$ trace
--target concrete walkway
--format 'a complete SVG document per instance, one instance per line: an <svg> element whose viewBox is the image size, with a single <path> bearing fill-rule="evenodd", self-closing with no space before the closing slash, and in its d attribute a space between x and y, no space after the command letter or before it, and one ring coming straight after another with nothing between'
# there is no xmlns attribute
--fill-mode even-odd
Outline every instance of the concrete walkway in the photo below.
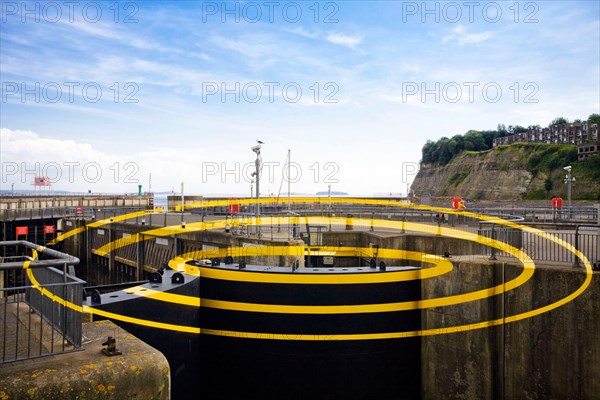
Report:
<svg viewBox="0 0 600 400"><path fill-rule="evenodd" d="M161 400L170 398L170 369L166 358L158 351L107 320L83 323L84 344L83 350L28 360L2 364L0 371L0 399L124 399L154 399ZM109 336L116 338L116 347L122 354L117 356L109 357L102 353L103 344Z"/></svg>

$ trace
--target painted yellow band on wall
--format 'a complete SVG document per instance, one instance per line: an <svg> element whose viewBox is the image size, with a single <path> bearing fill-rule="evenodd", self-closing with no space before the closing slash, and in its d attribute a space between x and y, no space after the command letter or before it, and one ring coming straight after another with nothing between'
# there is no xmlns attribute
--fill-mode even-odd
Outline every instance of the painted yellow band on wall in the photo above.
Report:
<svg viewBox="0 0 600 400"><path fill-rule="evenodd" d="M248 338L280 340L371 340L435 335L474 330L522 320L553 310L575 299L589 287L592 277L592 266L582 253L569 244L545 232L494 217L471 213L463 210L458 211L439 207L420 206L388 200L367 199L305 198L293 198L293 203L314 202L326 204L341 203L395 206L410 209L458 214L525 231L552 241L566 248L582 261L586 276L581 286L571 294L555 302L539 308L504 318L463 325L416 331L374 334L318 335L278 334L254 332L239 332L219 330L202 330L198 328L160 323L155 321L142 320L87 307L79 307L56 296L41 287L33 275L28 261L23 264L34 287L53 300L79 311L87 311L110 318L157 328L184 332ZM435 299L426 299L416 302L405 302L422 304L430 301L431 307L460 303L480 299L514 289L528 280L534 272L535 265L529 256L507 244L457 229L414 223L367 219L351 219L343 218L343 224L371 224L380 228L412 230L472 241L495 248L513 255L523 263L523 271L517 278L502 285L465 294ZM90 227L101 226L147 214L152 211L127 214L86 225ZM101 247L104 254L139 240L140 234ZM184 232L181 227L175 226L147 231L143 233L158 236L177 234ZM184 208L213 207L231 205L231 200L219 200L188 205ZM58 237L49 244L53 244L84 231L86 226L68 232ZM242 199L234 201L237 204L271 203L271 199ZM205 223L189 224L185 231L195 230L206 230L209 226ZM211 229L223 229L225 221L216 221L209 224ZM272 217L262 218L257 223L264 225L274 224ZM232 307L248 307L248 303L222 304ZM331 224L340 224L341 218L330 218ZM306 217L307 222L316 217ZM329 217L318 217L320 221ZM275 305L266 305L273 307L283 307ZM376 305L386 307L391 305ZM197 272L202 273L201 267Z"/></svg>

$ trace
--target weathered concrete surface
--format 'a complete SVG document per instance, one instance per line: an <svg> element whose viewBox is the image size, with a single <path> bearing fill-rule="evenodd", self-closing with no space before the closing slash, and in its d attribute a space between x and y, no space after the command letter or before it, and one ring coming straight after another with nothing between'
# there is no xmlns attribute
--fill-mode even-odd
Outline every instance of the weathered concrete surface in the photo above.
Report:
<svg viewBox="0 0 600 400"><path fill-rule="evenodd" d="M600 293L600 274L596 272L589 287L581 296L557 309L524 320L488 328L422 337L422 359L423 399L569 399L599 399L600 386L600 304L597 300ZM585 279L584 269L567 266L544 266L537 263L535 275L523 285L505 294L453 306L425 309L422 314L422 328L426 329L461 325L514 315L547 305L575 291ZM520 266L500 261L454 259L454 270L442 278L423 280L422 293L424 298L439 297L468 292L501 284L504 280L509 281L522 271Z"/></svg>
<svg viewBox="0 0 600 400"><path fill-rule="evenodd" d="M0 370L0 399L121 399L125 400L136 399L170 399L170 370L167 360L160 352L131 335L109 321L85 322L83 327L84 337L90 340L83 345L84 350L65 354L6 364ZM118 350L123 353L118 356L108 357L100 352L108 336L116 337Z"/></svg>

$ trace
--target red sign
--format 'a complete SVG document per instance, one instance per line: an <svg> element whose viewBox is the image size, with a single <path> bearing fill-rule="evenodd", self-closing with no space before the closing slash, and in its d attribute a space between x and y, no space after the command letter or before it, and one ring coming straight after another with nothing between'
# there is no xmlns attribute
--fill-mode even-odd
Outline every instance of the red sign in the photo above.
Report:
<svg viewBox="0 0 600 400"><path fill-rule="evenodd" d="M84 208L82 207L78 207L75 209L76 215L82 215L84 212Z"/></svg>
<svg viewBox="0 0 600 400"><path fill-rule="evenodd" d="M238 213L239 211L239 204L229 204L228 207L228 212L231 213ZM231 200L236 200L235 198L231 198L228 200L233 201Z"/></svg>
<svg viewBox="0 0 600 400"><path fill-rule="evenodd" d="M26 226L17 226L16 229L16 236L27 235L28 235L28 227Z"/></svg>
<svg viewBox="0 0 600 400"><path fill-rule="evenodd" d="M458 197L453 197L451 200L451 204L453 209L457 209L459 208L461 203L463 203L464 205L462 198Z"/></svg>
<svg viewBox="0 0 600 400"><path fill-rule="evenodd" d="M56 227L54 225L50 225L48 226L44 226L44 234L54 234L56 230Z"/></svg>
<svg viewBox="0 0 600 400"><path fill-rule="evenodd" d="M563 199L559 197L554 197L553 199L552 197L551 203L553 208L562 208L563 203Z"/></svg>

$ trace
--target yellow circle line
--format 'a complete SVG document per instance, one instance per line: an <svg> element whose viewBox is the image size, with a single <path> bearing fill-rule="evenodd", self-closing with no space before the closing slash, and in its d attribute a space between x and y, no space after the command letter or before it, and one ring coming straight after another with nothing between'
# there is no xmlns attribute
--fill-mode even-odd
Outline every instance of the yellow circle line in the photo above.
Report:
<svg viewBox="0 0 600 400"><path fill-rule="evenodd" d="M551 240L567 249L581 259L586 270L586 278L583 284L573 293L555 302L540 308L500 319L485 321L477 323L451 327L405 332L374 334L344 335L326 335L328 340L359 340L434 335L480 329L509 322L513 322L539 315L557 308L571 301L580 295L588 288L592 278L592 270L591 265L585 256L569 244L548 234L538 230L493 217L471 213L463 210L457 211L445 208L422 206L416 206L411 204L395 203L391 201L355 199L330 199L324 203L332 203L336 202L349 203L362 201L362 204L374 204L395 206L420 210L444 212L450 214L460 214L470 217L493 222L497 224L531 232L537 235ZM314 336L314 340L324 340L322 335L282 335L266 333L257 333L202 329L200 333L217 335L241 337L248 337L290 340L290 337L298 337L294 340L311 340L310 336ZM206 207L231 204L231 202L216 201L218 202L203 202L202 206ZM251 204L257 202L252 200L241 200L234 203L239 204ZM438 233L443 236L448 232L448 228L438 228ZM485 238L481 244L487 245L491 243L490 238ZM293 202L307 202L309 198L297 199ZM160 324L153 321L145 321L142 323ZM130 318L114 314L115 318ZM260 199L259 203L267 203L266 199ZM122 219L132 218L125 214ZM318 201L324 200L319 198L310 198ZM504 246L500 246L501 250L505 251ZM535 267L532 260L531 268ZM525 270L530 269L524 264ZM197 329L192 327L184 327L191 329ZM186 205L190 208L195 205Z"/></svg>
<svg viewBox="0 0 600 400"><path fill-rule="evenodd" d="M385 257L411 259L432 263L436 266L422 270L399 271L385 274L371 274L374 276L385 277L393 274L398 277L394 279L383 279L373 280L375 283L422 279L437 276L450 272L453 267L451 262L441 257L417 252L391 249L379 249L380 252L389 251ZM216 304L214 300L153 290L153 289L136 286L122 291L128 294L160 301L195 307L200 307L201 302L204 306L211 307L209 304ZM245 281L237 271L231 271L206 268L202 268L202 274L198 267L185 265L181 262L173 268L193 276L205 276L213 278ZM225 250L235 250L235 248L215 249L202 251L203 255L222 256ZM210 275L210 272L235 272L237 277L214 275ZM238 309L239 305L247 303L221 302L231 304L231 307L213 307L234 310ZM322 313L336 313L331 306L317 306L322 309ZM299 313L300 306L289 306L293 309L287 312ZM372 248L356 248L362 250L375 250ZM280 246L273 246L278 250L285 248ZM308 311L303 312L320 313L317 311ZM191 253L177 257L189 256ZM368 312L364 311L350 311L352 312ZM261 303L255 306L260 307Z"/></svg>
<svg viewBox="0 0 600 400"><path fill-rule="evenodd" d="M403 227L408 230L436 234L474 242L497 248L512 255L522 262L524 268L521 274L514 279L501 285L469 293L433 299L421 300L417 302L420 306L426 308L458 304L464 301L472 301L500 294L507 290L511 290L523 284L533 276L535 265L529 256L520 250L500 241L457 229L429 225L420 223L371 219L352 219L361 223L368 221L374 226L392 229L399 229ZM258 280L262 282L277 283L293 282L298 283L344 283L343 279L356 282L366 278L357 274L331 274L327 275L317 274L290 274L255 272L224 270L204 269L207 273L224 276L239 276L239 280ZM308 223L323 222L331 217L305 217ZM129 244L135 243L135 240L139 240L139 235L133 235L124 239ZM224 227L227 220L220 220L212 222L216 225ZM264 224L270 224L270 218L264 218L257 223ZM111 242L102 248L114 248L113 244L117 242ZM167 227L168 229L161 228L164 233L176 227ZM266 246L275 248L279 247L285 250L286 246ZM153 229L153 236L162 234ZM121 241L117 246L123 245L123 241ZM202 221L199 226L205 226ZM210 303L214 305L222 303Z"/></svg>
<svg viewBox="0 0 600 400"><path fill-rule="evenodd" d="M134 324L155 328L188 333L197 334L201 333L201 329L199 327L171 324L136 318L110 312L87 306L86 305L86 310L93 314Z"/></svg>
<svg viewBox="0 0 600 400"><path fill-rule="evenodd" d="M153 211L149 210L145 210L132 213L120 215L110 218L108 218L90 223L78 228L73 229L58 236L54 239L46 244L49 246L54 245L68 238L76 235L84 231L89 227L92 228L99 227L126 220L142 216L153 213Z"/></svg>
<svg viewBox="0 0 600 400"><path fill-rule="evenodd" d="M308 306L286 305L233 302L209 299L202 299L201 304L206 307L242 311L275 313L320 314L383 312L430 308L459 304L465 302L479 300L511 290L523 284L533 276L535 266L530 257L520 250L502 242L474 234L453 229L448 229L443 232L445 236L453 237L485 244L509 253L521 261L524 267L521 274L509 282L489 288L463 294L423 300L380 304L335 306ZM185 270L194 274L213 278L243 281L277 283L350 283L369 282L367 277L372 276L375 280L370 282L382 282L381 277L389 276L394 274L399 275L417 271L405 271L382 274L330 274L326 275L314 274L287 274L263 272L250 272L188 266ZM173 294L155 292L147 295L156 299L160 298L175 303L183 304L184 300ZM380 220L374 220L376 226L384 225L389 228L393 228L400 222ZM219 252L229 249L219 249L194 252L203 255L223 255ZM411 223L410 228L414 230L432 228L428 225ZM281 251L287 247L281 246L261 246L271 248L275 251ZM398 277L388 281L398 281ZM341 277L350 279L344 282ZM180 264L177 269L183 268Z"/></svg>
<svg viewBox="0 0 600 400"><path fill-rule="evenodd" d="M398 311L438 307L458 304L471 301L479 300L511 290L518 287L528 281L534 275L534 262L523 252L513 247L497 241L485 238L490 241L488 244L515 255L523 264L524 268L520 275L512 280L497 286L463 294L447 296L439 298L411 301L390 303L362 305L306 306L265 304L233 302L209 299L202 299L201 303L203 307L207 307L240 311L279 313L318 314L332 314ZM242 274L246 273L242 271L230 271ZM206 268L209 272L215 270ZM205 275L200 271L201 276Z"/></svg>
<svg viewBox="0 0 600 400"><path fill-rule="evenodd" d="M180 325L170 324L130 317L121 314L113 313L87 306L79 306L54 294L42 286L35 277L31 268L29 268L31 261L26 261L23 266L29 279L32 284L31 287L50 299L54 302L78 312L85 312L102 316L130 323L148 326L156 328L165 329L182 332L200 334L200 328ZM38 252L42 252L45 248L41 247L33 251L32 259L35 260L38 258Z"/></svg>
<svg viewBox="0 0 600 400"><path fill-rule="evenodd" d="M261 271L243 271L227 269L193 266L185 263L189 260L230 256L234 257L295 255L304 254L305 246L253 246L213 249L190 252L173 258L169 263L171 268L193 275L222 280L265 283L314 284L355 284L395 282L430 278L451 272L453 265L449 260L442 257L419 252L393 249L379 249L378 257L385 258L411 260L433 264L435 266L419 270L395 271L390 271L383 274L376 272L336 273L331 274L293 273ZM366 257L373 257L377 249L360 247L344 247L343 251L362 255ZM318 251L333 252L341 250L335 247L311 246L311 249L318 249ZM290 248L300 252L289 252Z"/></svg>
<svg viewBox="0 0 600 400"><path fill-rule="evenodd" d="M83 311L82 307L71 302L65 300L61 297L54 294L45 288L36 279L30 266L31 261L26 261L23 266L30 281L32 289L36 289L43 295L47 297L53 301L61 305L69 308L79 312ZM32 252L32 260L38 260L38 252L43 252L44 247L40 247Z"/></svg>

